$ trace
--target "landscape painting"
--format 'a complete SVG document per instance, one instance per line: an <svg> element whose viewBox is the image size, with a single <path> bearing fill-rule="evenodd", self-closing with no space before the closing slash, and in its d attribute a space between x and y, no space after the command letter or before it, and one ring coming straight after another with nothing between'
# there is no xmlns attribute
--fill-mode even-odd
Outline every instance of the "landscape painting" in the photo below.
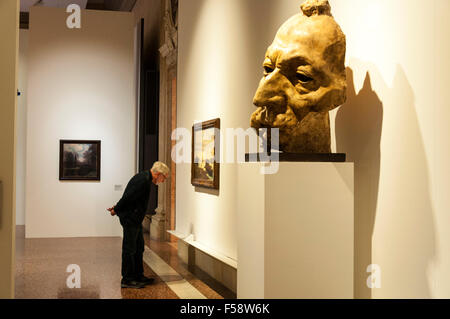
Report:
<svg viewBox="0 0 450 319"><path fill-rule="evenodd" d="M219 179L220 175L219 171L220 165L215 159L219 157L220 143L220 137L219 133L220 127L220 119L209 121L193 126L192 158L192 164L191 181L192 185L206 188L219 189Z"/></svg>
<svg viewBox="0 0 450 319"><path fill-rule="evenodd" d="M100 181L100 167L101 145L101 141L64 140L60 140L60 173L59 180L80 181Z"/></svg>

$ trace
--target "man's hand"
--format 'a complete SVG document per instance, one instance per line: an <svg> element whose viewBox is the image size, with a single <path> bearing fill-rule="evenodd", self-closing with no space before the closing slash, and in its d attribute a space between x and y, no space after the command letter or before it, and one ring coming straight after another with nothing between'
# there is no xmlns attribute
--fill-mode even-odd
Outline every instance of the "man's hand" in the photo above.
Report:
<svg viewBox="0 0 450 319"><path fill-rule="evenodd" d="M114 212L114 207L108 209L106 209L110 212L111 216L115 216L116 214L115 210Z"/></svg>

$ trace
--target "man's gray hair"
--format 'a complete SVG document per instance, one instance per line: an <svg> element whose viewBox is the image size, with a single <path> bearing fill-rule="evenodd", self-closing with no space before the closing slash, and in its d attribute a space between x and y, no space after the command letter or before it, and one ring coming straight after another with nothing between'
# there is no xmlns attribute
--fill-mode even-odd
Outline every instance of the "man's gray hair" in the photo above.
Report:
<svg viewBox="0 0 450 319"><path fill-rule="evenodd" d="M156 161L158 162L155 162L151 170L152 172L157 173L161 173L166 176L168 176L170 172L170 170L166 164L162 162Z"/></svg>

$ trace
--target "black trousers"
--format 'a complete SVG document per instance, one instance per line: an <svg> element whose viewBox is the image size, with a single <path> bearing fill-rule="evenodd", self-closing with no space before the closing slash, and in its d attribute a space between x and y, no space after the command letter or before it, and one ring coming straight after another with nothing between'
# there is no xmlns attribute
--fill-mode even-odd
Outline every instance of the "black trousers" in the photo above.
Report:
<svg viewBox="0 0 450 319"><path fill-rule="evenodd" d="M144 249L145 245L143 236L142 225L133 223L121 218L120 222L123 228L122 258L122 277L124 281L127 281L139 279L144 273L143 264L143 257Z"/></svg>

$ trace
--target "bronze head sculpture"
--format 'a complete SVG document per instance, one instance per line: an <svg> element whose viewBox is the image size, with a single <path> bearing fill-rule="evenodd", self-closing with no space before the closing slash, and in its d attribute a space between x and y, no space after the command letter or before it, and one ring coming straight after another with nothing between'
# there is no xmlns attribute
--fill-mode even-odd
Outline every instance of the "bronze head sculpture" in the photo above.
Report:
<svg viewBox="0 0 450 319"><path fill-rule="evenodd" d="M279 128L279 143L280 151L291 153L331 153L331 143L329 111L343 104L346 99L346 80L345 63L346 41L345 36L331 14L331 9L327 0L307 0L301 6L302 13L297 14L284 23L278 32L273 42L267 51L264 63L264 76L259 85L253 103L258 107L251 117L251 127L256 129L265 128Z"/></svg>

